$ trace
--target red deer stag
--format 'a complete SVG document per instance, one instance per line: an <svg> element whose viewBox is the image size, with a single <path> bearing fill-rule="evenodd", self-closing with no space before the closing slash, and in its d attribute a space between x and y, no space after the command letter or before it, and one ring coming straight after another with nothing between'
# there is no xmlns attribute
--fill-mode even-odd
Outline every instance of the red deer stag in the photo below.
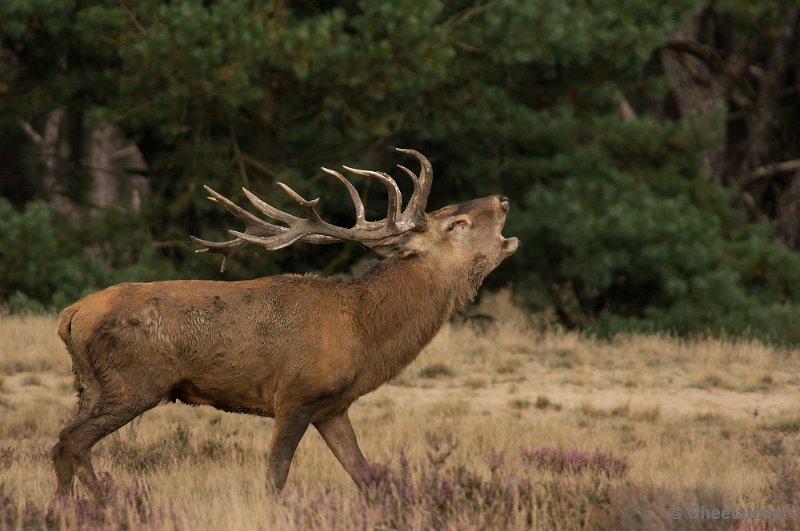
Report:
<svg viewBox="0 0 800 531"><path fill-rule="evenodd" d="M308 426L313 424L348 474L362 489L361 472L367 465L347 414L351 403L393 378L414 359L447 320L473 298L485 277L518 248L518 240L500 235L510 206L507 198L495 195L425 213L432 177L431 163L415 150L400 150L421 162L420 175L398 165L413 180L414 192L405 209L397 183L385 173L346 168L350 172L376 179L389 190L386 219L367 221L363 204L353 185L338 172L322 168L344 184L355 206L355 225L349 229L323 222L314 208L320 199L306 200L283 183L277 183L308 215L303 219L274 208L245 189L244 194L257 210L286 226L266 222L207 187L212 200L222 205L246 225L245 232L229 231L236 239L223 243L192 238L203 250L225 254L250 242L274 251L297 242L320 244L356 240L386 258L357 280L306 275L283 275L245 281L172 281L119 284L86 297L62 311L59 333L71 356L79 395L76 417L61 431L52 452L59 493L71 493L75 474L91 489L96 481L89 453L98 441L160 403L179 400L190 405L209 405L225 411L250 413L275 419L268 462L268 487L282 490L297 446Z"/></svg>

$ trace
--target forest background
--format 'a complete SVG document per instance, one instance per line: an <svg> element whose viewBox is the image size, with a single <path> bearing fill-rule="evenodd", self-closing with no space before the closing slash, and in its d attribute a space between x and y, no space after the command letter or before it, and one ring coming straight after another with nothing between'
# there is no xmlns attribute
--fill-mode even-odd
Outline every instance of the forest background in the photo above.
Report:
<svg viewBox="0 0 800 531"><path fill-rule="evenodd" d="M287 2L283 1L9 0L0 3L0 303L10 311L55 311L87 293L117 282L183 278L239 279L284 272L352 273L369 254L357 244L321 247L298 245L273 254L249 247L236 254L220 276L218 258L194 254L188 235L225 240L227 228L240 228L226 211L205 198L204 183L241 203L243 185L282 209L293 210L291 202L273 183L284 180L306 197L322 196L322 215L337 225L353 224L352 207L342 186L318 168L345 165L383 170L408 162L390 147L412 147L430 156L435 178L429 209L497 192L510 196L512 208L505 234L520 236L523 246L488 281L492 287L508 286L532 311L545 312L565 327L607 335L623 330L749 336L785 344L800 344L800 45L800 2L785 0L740 1L558 0ZM355 179L374 220L385 212L385 194L367 181ZM397 178L406 193L411 185Z"/></svg>

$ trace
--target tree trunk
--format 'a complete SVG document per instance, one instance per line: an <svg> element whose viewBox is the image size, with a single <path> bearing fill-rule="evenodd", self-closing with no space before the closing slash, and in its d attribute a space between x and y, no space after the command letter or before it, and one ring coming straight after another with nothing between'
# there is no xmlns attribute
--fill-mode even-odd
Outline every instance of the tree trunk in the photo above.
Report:
<svg viewBox="0 0 800 531"><path fill-rule="evenodd" d="M797 80L800 75L800 56L795 52L799 35L800 9L793 6L779 7L779 23L768 27L744 28L727 13L718 11L711 2L680 32L674 34L660 53L661 67L674 83L668 97L673 106L664 105L679 118L695 113L706 117L717 106L726 113L721 148L704 154L704 168L707 178L734 188L740 195L740 204L754 220L772 219L777 223L779 237L792 248L800 249L800 191L796 176L798 168L793 163L800 158L800 145L795 139L798 110Z"/></svg>

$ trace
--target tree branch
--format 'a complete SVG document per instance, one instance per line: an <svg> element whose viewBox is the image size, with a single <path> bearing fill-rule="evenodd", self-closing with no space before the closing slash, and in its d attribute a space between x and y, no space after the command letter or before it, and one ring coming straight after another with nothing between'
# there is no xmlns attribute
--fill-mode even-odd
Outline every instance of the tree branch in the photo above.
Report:
<svg viewBox="0 0 800 531"><path fill-rule="evenodd" d="M30 123L20 118L16 118L18 123L22 129L31 140L38 145L41 146L44 141L41 134L34 130Z"/></svg>
<svg viewBox="0 0 800 531"><path fill-rule="evenodd" d="M240 150L234 125L232 121L229 121L229 125L230 135L236 161L242 182L246 188L250 188L249 180L244 162L243 156Z"/></svg>
<svg viewBox="0 0 800 531"><path fill-rule="evenodd" d="M743 178L739 184L739 187L743 188L761 179L767 178L777 173L779 173L800 170L800 158L767 165L753 169L749 174Z"/></svg>
<svg viewBox="0 0 800 531"><path fill-rule="evenodd" d="M138 19L135 14L127 5L123 0L118 0L117 2L119 6L127 16L128 18L140 33L145 33L146 29L144 27Z"/></svg>
<svg viewBox="0 0 800 531"><path fill-rule="evenodd" d="M270 177L274 180L276 180L280 177L276 173L261 162L245 154L241 154L242 161L246 163L262 173Z"/></svg>

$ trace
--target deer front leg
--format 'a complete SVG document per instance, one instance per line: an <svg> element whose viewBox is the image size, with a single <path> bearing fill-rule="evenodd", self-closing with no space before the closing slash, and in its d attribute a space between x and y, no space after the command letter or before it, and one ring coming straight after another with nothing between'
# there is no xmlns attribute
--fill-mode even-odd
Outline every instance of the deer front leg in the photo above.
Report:
<svg viewBox="0 0 800 531"><path fill-rule="evenodd" d="M288 411L276 417L273 430L268 461L267 485L268 489L280 492L285 485L294 453L310 422L311 414L309 410Z"/></svg>
<svg viewBox="0 0 800 531"><path fill-rule="evenodd" d="M363 480L363 474L369 466L360 449L347 410L313 423L336 458L353 480L361 491L365 492L366 487Z"/></svg>

